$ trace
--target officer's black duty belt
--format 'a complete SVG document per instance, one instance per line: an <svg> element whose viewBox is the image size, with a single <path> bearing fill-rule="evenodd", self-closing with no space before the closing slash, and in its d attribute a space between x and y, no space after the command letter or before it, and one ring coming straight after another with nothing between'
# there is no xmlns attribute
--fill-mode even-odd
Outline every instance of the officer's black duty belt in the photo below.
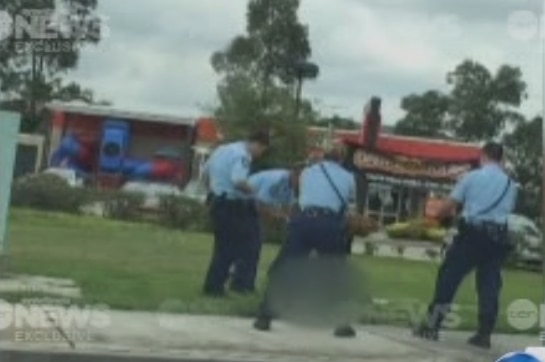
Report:
<svg viewBox="0 0 545 362"><path fill-rule="evenodd" d="M339 216L339 212L333 210L329 208L321 207L306 207L301 210L302 214L313 217L324 216Z"/></svg>
<svg viewBox="0 0 545 362"><path fill-rule="evenodd" d="M494 222L488 221L469 221L461 219L459 223L459 230L461 231L471 229L492 234L501 233L507 232L507 224L502 224Z"/></svg>
<svg viewBox="0 0 545 362"><path fill-rule="evenodd" d="M229 197L227 194L223 194L219 195L210 194L208 195L209 201L210 201L218 203L226 203L235 205L246 206L251 206L255 205L255 202L251 199L238 199Z"/></svg>

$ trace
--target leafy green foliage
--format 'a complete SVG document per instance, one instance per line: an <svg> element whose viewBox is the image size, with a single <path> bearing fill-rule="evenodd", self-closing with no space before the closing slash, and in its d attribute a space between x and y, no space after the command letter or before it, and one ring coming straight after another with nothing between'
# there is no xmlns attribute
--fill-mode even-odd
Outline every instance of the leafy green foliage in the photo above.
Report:
<svg viewBox="0 0 545 362"><path fill-rule="evenodd" d="M543 161L542 136L542 117L536 117L530 121L522 122L515 128L513 132L505 136L504 142L508 150L507 156L512 164L517 181L521 184L522 191L519 195L518 202L518 212L533 218L537 218L540 214L542 195L542 170L541 165Z"/></svg>
<svg viewBox="0 0 545 362"><path fill-rule="evenodd" d="M126 221L140 221L142 218L141 208L144 202L144 195L137 193L123 192L115 190L96 190L92 191L93 196L93 202L100 204L103 208L105 216L111 219Z"/></svg>
<svg viewBox="0 0 545 362"><path fill-rule="evenodd" d="M406 97L402 100L401 107L406 113L405 117L396 124L394 130L395 133L411 136L417 136L435 138L443 138L446 136L445 131L447 113L449 106L449 97L438 91L428 91L420 95L411 95Z"/></svg>
<svg viewBox="0 0 545 362"><path fill-rule="evenodd" d="M311 53L307 28L299 22L297 14L300 0L251 0L248 5L246 34L235 37L224 50L214 53L211 59L212 66L220 77L217 89L219 105L215 111L215 116L218 120L229 141L246 137L250 131L261 129L268 129L272 136L272 152L255 167L262 168L285 164L298 160L305 155L306 146L305 135L305 124L317 117L308 101L302 100L297 117L294 86L297 78L296 63L302 61L306 61Z"/></svg>
<svg viewBox="0 0 545 362"><path fill-rule="evenodd" d="M80 48L98 43L101 36L101 20L96 13L97 0L5 0L0 3L0 11L5 11L13 18L23 19L29 23L38 16L50 18L53 13L62 14L57 22L51 21L46 30L51 39L37 39L26 33L15 32L0 41L0 78L1 82L0 93L2 100L0 104L2 108L22 113L22 130L29 132L37 130L44 116L43 105L53 100L69 101L77 100L89 103L95 102L93 93L73 82L67 83L63 80L63 75L78 65Z"/></svg>
<svg viewBox="0 0 545 362"><path fill-rule="evenodd" d="M40 175L34 175L25 177L18 180L14 183L12 189L11 202L13 206L24 207L29 207L43 210L64 212L71 213L80 213L82 207L92 199L91 194L88 190L82 189L76 189L69 186L65 180L55 175L42 174Z"/></svg>
<svg viewBox="0 0 545 362"><path fill-rule="evenodd" d="M307 28L298 21L297 11L300 4L299 0L250 0L248 5L246 34L236 37L224 51L214 53L212 60L213 67L219 74L245 73L257 76L262 85L269 83L293 84L295 80L294 67L294 62L308 59L311 53Z"/></svg>
<svg viewBox="0 0 545 362"><path fill-rule="evenodd" d="M501 66L495 74L491 73L483 64L470 60L465 60L447 75L447 83L450 87L450 93L444 94L435 90L428 91L420 95L410 95L402 100L402 108L407 112L405 117L397 123L395 130L398 134L442 138L452 138L464 141L480 141L494 138L501 134L507 125L518 125L524 118L516 111L526 97L526 84L522 78L522 73L519 68L506 65Z"/></svg>
<svg viewBox="0 0 545 362"><path fill-rule="evenodd" d="M348 129L355 130L361 128L361 124L357 122L352 119L343 117L338 115L333 116L310 121L312 126L321 127L327 127L331 126L336 129Z"/></svg>
<svg viewBox="0 0 545 362"><path fill-rule="evenodd" d="M209 220L208 208L201 203L191 199L183 197L171 196L161 197L159 211L159 220L160 224L169 228L194 231L210 231L212 227Z"/></svg>

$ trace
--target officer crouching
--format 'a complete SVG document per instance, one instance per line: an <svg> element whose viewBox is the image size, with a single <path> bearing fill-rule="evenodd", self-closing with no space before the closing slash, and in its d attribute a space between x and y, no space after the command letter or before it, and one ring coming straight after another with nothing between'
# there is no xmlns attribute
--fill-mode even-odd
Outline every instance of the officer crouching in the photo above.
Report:
<svg viewBox="0 0 545 362"><path fill-rule="evenodd" d="M508 239L507 221L515 206L517 190L517 186L505 172L503 166L503 149L500 144L491 142L482 147L481 167L466 174L455 186L449 198L436 217L443 218L453 214L459 205L462 209L457 234L447 251L443 263L439 269L434 296L428 310L427 320L414 330L415 335L432 340L438 340L440 326L448 314L450 305L461 282L468 273L475 269L479 303L478 326L476 333L468 341L470 345L488 349L491 345L490 338L496 323L499 305L499 296L502 285L501 268L511 248Z"/></svg>
<svg viewBox="0 0 545 362"><path fill-rule="evenodd" d="M344 157L341 150L335 150L328 153L325 160L319 161L309 166L302 171L299 183L298 207L291 216L288 222L286 240L278 254L269 271L269 282L253 328L263 331L270 330L273 316L278 316L277 305L272 301L282 294L277 291L286 288L281 285L287 282L294 284L292 289L296 290L308 286L302 285L300 273L301 269L292 267L309 259L312 252L317 252L319 260L334 261L324 264L332 267L328 267L326 272L322 271L323 276L315 275L312 279L312 283L333 284L342 284L342 280L331 278L335 275L342 275L339 271L343 266L346 255L347 230L346 213L349 202L355 193L355 180L353 175L342 167L340 163ZM335 330L335 335L339 337L351 337L355 335L355 330L345 323Z"/></svg>

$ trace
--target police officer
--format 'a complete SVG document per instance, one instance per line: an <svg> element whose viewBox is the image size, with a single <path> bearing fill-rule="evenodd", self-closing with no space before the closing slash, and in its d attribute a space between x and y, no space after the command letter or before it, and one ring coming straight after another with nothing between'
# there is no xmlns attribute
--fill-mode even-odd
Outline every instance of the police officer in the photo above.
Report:
<svg viewBox="0 0 545 362"><path fill-rule="evenodd" d="M252 194L252 189L248 182L251 161L262 156L269 144L268 134L264 132L256 132L245 141L226 144L219 147L214 151L205 165L203 175L208 185L210 209L214 230L214 247L212 257L206 277L203 289L204 294L210 296L225 296L225 284L228 278L230 269L246 250L252 248L253 228L252 221L256 212L253 201L247 197ZM243 280L241 276L235 275L234 279Z"/></svg>
<svg viewBox="0 0 545 362"><path fill-rule="evenodd" d="M265 296L260 306L257 317L253 327L264 332L270 330L272 317L279 311L274 311L271 301L274 296L274 286L282 282L281 279L292 272L285 269L295 261L307 259L312 251L316 251L320 257L341 260L346 256L346 211L348 203L355 192L355 181L353 175L347 171L339 164L344 155L338 149L328 152L325 160L317 162L303 170L301 174L299 187L298 208L290 218L288 223L287 238L269 272L269 282ZM349 326L343 326L336 329L336 336L355 336L355 331Z"/></svg>
<svg viewBox="0 0 545 362"><path fill-rule="evenodd" d="M264 215L275 218L285 219L288 217L291 205L294 204L300 169L296 166L292 170L284 169L276 169L259 172L251 176L248 182L253 191L253 198L256 204L257 212L253 216L250 222L252 225L252 231L251 247L244 249L240 258L235 265L235 276L231 288L240 293L247 293L255 291L255 283L257 271L262 245L261 224L259 215Z"/></svg>
<svg viewBox="0 0 545 362"><path fill-rule="evenodd" d="M490 338L495 325L498 313L499 296L502 283L501 274L501 267L510 249L507 233L507 216L513 211L516 200L516 185L503 170L503 147L496 143L488 143L482 148L481 167L468 173L456 184L449 198L439 213L438 217L445 218L453 214L458 206L462 207L461 217L458 227L458 232L447 252L438 273L434 297L428 309L427 320L413 331L417 336L437 341L441 324L448 314L449 307L462 280L471 270L476 269L476 280L479 304L478 330L467 342L472 345L483 348L490 348Z"/></svg>

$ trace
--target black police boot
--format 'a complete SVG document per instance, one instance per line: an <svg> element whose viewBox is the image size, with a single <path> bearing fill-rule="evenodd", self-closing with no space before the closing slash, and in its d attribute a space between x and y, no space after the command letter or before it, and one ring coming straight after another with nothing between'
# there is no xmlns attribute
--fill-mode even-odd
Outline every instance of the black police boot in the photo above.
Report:
<svg viewBox="0 0 545 362"><path fill-rule="evenodd" d="M430 326L429 323L424 322L414 328L413 329L413 335L419 338L420 338L433 341L438 341L439 339L439 329Z"/></svg>
<svg viewBox="0 0 545 362"><path fill-rule="evenodd" d="M475 347L481 348L484 349L490 349L491 347L491 339L489 334L485 334L477 333L468 339L467 343Z"/></svg>
<svg viewBox="0 0 545 362"><path fill-rule="evenodd" d="M260 316L258 317L257 317L253 324L254 329L258 330L263 332L270 331L271 327L271 318Z"/></svg>
<svg viewBox="0 0 545 362"><path fill-rule="evenodd" d="M356 332L354 328L352 326L348 325L344 325L336 328L334 332L334 336L340 338L353 338L356 336Z"/></svg>

